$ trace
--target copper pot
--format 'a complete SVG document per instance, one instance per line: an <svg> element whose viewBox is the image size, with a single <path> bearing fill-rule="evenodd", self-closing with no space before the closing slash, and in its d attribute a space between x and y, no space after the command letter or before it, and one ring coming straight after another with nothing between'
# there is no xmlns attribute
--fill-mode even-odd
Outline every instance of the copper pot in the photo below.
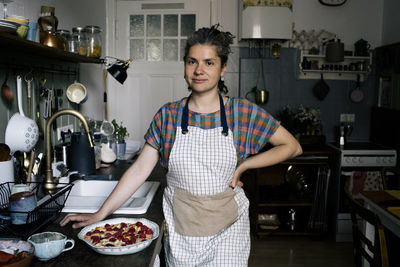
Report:
<svg viewBox="0 0 400 267"><path fill-rule="evenodd" d="M51 31L41 31L40 34L40 43L47 46L52 47L58 48L63 50L66 51L65 41L64 40L59 33L58 33Z"/></svg>

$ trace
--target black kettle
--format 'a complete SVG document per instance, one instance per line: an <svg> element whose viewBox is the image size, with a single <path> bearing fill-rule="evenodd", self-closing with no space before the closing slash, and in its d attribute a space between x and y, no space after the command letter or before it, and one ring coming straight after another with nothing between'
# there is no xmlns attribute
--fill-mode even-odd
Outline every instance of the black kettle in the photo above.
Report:
<svg viewBox="0 0 400 267"><path fill-rule="evenodd" d="M354 56L368 56L370 47L370 44L366 41L362 39L359 39L354 45L355 51Z"/></svg>
<svg viewBox="0 0 400 267"><path fill-rule="evenodd" d="M69 171L77 171L78 173L86 175L95 174L96 171L94 147L90 147L89 143L87 139L87 135L80 132L73 132L71 138L71 143L69 157Z"/></svg>

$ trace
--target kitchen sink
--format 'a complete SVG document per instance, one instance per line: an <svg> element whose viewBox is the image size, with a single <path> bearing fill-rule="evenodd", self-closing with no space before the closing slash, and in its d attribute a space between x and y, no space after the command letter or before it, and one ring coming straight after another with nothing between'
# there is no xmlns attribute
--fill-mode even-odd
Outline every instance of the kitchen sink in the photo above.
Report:
<svg viewBox="0 0 400 267"><path fill-rule="evenodd" d="M62 212L85 213L93 213L98 210L115 187L119 181L89 180L78 180L75 181L69 196L62 211ZM116 214L142 214L146 213L160 184L159 182L151 181L146 181L119 209L114 212Z"/></svg>

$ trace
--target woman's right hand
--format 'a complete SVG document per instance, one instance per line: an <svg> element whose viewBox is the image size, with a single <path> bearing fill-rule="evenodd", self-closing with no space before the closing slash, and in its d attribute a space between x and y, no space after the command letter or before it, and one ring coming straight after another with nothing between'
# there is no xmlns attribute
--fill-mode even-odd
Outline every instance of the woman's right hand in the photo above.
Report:
<svg viewBox="0 0 400 267"><path fill-rule="evenodd" d="M62 227L66 225L70 222L72 222L76 221L77 223L72 224L72 228L79 228L95 223L104 219L102 215L101 217L98 213L93 213L95 214L68 214L61 220L60 225Z"/></svg>

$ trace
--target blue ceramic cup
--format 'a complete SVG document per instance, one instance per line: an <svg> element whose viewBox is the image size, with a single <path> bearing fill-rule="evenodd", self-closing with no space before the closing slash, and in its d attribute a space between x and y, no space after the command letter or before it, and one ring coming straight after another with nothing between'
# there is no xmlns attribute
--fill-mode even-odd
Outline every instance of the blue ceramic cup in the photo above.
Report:
<svg viewBox="0 0 400 267"><path fill-rule="evenodd" d="M27 241L31 243L35 248L34 254L39 260L46 261L58 256L63 252L70 250L74 247L75 242L73 239L69 239L64 235L60 233L56 232L44 232L38 233L33 235L29 237ZM66 248L67 243L72 244Z"/></svg>
<svg viewBox="0 0 400 267"><path fill-rule="evenodd" d="M9 199L9 208L11 220L12 225L13 224L20 225L25 224L27 223L28 215L30 211L34 210L37 205L36 195L32 192L28 191L23 191L25 192L19 192L11 195Z"/></svg>

